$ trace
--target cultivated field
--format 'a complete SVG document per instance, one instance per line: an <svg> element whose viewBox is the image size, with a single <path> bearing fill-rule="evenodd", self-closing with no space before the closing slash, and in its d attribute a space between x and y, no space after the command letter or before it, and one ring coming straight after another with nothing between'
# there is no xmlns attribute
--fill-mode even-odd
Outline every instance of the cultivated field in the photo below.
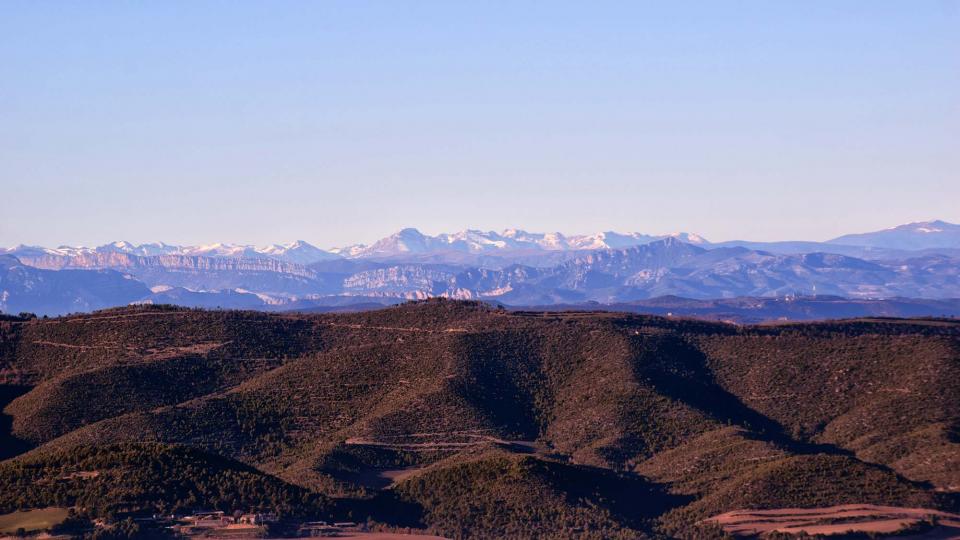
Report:
<svg viewBox="0 0 960 540"><path fill-rule="evenodd" d="M856 504L820 508L787 508L767 510L738 510L724 513L704 521L719 524L727 533L739 536L753 536L776 532L793 534L830 535L858 533L887 535L903 531L905 537L926 538L960 538L960 515L929 509Z"/></svg>

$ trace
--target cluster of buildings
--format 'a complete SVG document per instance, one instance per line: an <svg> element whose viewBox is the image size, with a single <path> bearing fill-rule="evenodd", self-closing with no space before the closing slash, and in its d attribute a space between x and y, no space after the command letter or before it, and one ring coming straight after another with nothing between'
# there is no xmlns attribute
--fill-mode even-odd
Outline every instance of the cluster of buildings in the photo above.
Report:
<svg viewBox="0 0 960 540"><path fill-rule="evenodd" d="M181 535L190 536L204 535L211 532L222 533L228 533L239 536L254 536L266 526L279 521L278 515L271 513L240 513L228 514L222 511L199 511L187 516L165 516L155 515L151 518L138 520L151 522L154 526L163 526Z"/></svg>
<svg viewBox="0 0 960 540"><path fill-rule="evenodd" d="M199 536L236 537L259 537L266 527L279 522L278 516L273 513L238 513L228 514L222 511L199 511L187 516L179 517L154 516L150 520L156 525L164 526L163 522L172 523L166 527L181 535L190 537ZM284 528L300 537L334 537L343 532L365 530L366 526L351 522L340 522L311 521L298 524L285 524Z"/></svg>

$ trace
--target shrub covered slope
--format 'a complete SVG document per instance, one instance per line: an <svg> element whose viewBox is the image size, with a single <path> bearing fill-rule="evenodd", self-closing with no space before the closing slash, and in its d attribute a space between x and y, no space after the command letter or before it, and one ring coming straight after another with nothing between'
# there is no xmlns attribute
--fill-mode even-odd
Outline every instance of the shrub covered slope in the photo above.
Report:
<svg viewBox="0 0 960 540"><path fill-rule="evenodd" d="M0 386L5 396L0 445L12 449L0 465L0 509L72 505L97 513L236 506L274 508L288 515L345 516L427 528L452 537L572 537L703 536L698 520L732 509L855 503L953 507L960 480L960 324L951 321L878 319L751 327L623 314L508 312L473 303L435 300L362 313L330 315L293 315L138 307L46 320L0 320ZM259 494L250 490L251 483L271 487Z"/></svg>

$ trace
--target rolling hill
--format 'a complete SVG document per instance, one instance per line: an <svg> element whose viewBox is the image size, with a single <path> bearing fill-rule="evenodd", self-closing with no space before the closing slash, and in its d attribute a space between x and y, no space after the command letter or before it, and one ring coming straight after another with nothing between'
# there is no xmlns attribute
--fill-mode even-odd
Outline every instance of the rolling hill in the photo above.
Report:
<svg viewBox="0 0 960 540"><path fill-rule="evenodd" d="M318 315L186 310L160 306L132 307L46 320L0 321L0 386L6 399L1 446L14 449L0 465L0 485L30 485L28 507L80 504L93 514L191 506L235 510L234 506L276 508L288 515L330 516L417 527L450 537L722 537L722 532L702 519L743 508L815 507L858 503L957 510L960 480L960 322L940 319L856 319L834 322L754 326L599 312L508 311L470 302L432 299L374 311ZM124 485L127 476L149 486L156 471L179 467L153 463L181 463L193 473L168 491ZM247 480L277 486L260 498L244 490ZM0 506L11 509L24 504L8 498ZM93 483L77 474L97 470Z"/></svg>

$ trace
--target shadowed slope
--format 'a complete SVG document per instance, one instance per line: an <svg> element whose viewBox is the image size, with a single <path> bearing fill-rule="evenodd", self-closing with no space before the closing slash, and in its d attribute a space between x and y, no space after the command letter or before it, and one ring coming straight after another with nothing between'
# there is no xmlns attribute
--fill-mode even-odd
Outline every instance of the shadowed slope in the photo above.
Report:
<svg viewBox="0 0 960 540"><path fill-rule="evenodd" d="M868 503L950 505L944 494L957 490L960 324L938 320L865 320L781 326L749 327L619 314L507 312L472 303L434 300L369 312L334 315L291 315L134 308L48 321L0 321L0 359L4 383L27 383L29 390L6 406L15 436L40 444L21 460L68 453L78 445L96 448L149 441L178 444L240 463L304 490L341 497L351 509L397 521L406 512L416 523L442 533L467 536L532 535L537 520L550 520L557 536L649 534L657 522L670 535L698 537L697 520L739 508ZM625 508L626 493L635 488L644 494L640 507Z"/></svg>

